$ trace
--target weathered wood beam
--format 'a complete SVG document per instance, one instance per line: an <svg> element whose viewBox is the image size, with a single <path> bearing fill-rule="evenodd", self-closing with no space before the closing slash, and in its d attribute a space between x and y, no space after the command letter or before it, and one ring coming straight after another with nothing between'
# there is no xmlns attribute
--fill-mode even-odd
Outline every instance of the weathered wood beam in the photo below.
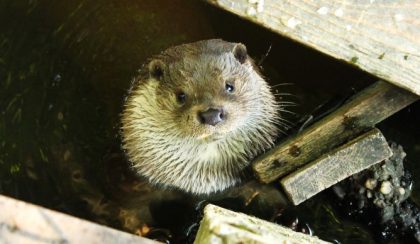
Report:
<svg viewBox="0 0 420 244"><path fill-rule="evenodd" d="M365 131L418 99L418 96L386 82L378 81L354 96L351 100L335 111L311 126L299 134L290 138L256 159L253 164L253 169L257 177L261 182L268 183L273 181L280 177L292 172L292 171L317 158L323 154Z"/></svg>
<svg viewBox="0 0 420 244"><path fill-rule="evenodd" d="M286 193L295 205L297 205L327 188L352 175L358 173L363 170L392 156L392 151L384 137L378 129L374 129L366 133L336 149L323 155L323 156L300 169L287 176L281 180L281 184Z"/></svg>
<svg viewBox="0 0 420 244"><path fill-rule="evenodd" d="M206 0L219 7L256 23L273 31L338 59L351 63L368 72L416 94L420 95L420 1L408 1L342 0L333 1L325 0L314 1L260 0Z"/></svg>
<svg viewBox="0 0 420 244"><path fill-rule="evenodd" d="M204 216L202 220L194 243L198 244L205 243L210 243L214 244L223 243L247 243L276 244L280 243L301 244L311 243L315 244L328 243L315 237L293 231L287 228L253 217L240 213L238 213L212 205L207 205L204 210Z"/></svg>
<svg viewBox="0 0 420 244"><path fill-rule="evenodd" d="M0 195L0 243L32 243L36 244L47 243L72 243L76 244L81 243L128 243L149 244L158 243L158 242L116 230L80 219L47 209Z"/></svg>

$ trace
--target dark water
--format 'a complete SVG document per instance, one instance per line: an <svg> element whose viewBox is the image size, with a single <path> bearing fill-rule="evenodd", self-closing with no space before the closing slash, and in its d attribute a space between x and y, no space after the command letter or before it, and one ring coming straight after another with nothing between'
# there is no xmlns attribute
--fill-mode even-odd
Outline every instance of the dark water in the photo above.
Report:
<svg viewBox="0 0 420 244"><path fill-rule="evenodd" d="M176 227L195 219L196 215L194 199L189 202L178 199L190 198L179 193L156 191L134 177L129 170L120 146L118 127L123 98L132 78L147 58L172 45L210 38L222 38L226 40L245 43L251 55L259 62L271 45L271 51L262 65L270 84L293 83L276 87L279 93L291 93L295 96L284 95L281 99L294 101L298 106L290 108L295 114L284 114L292 123L331 98L347 95L370 84L374 78L349 66L331 59L201 2L176 0L145 0L141 1L113 0L94 1L90 0L57 1L37 0L0 0L0 193L31 202L128 231L143 234L148 231L140 226L152 227L149 237L171 237L175 241L185 240L175 235L186 232ZM326 197L322 195L296 209L320 238L348 243L355 241L374 242L372 236L366 228L337 215ZM418 129L420 109L418 103L387 120L380 127L388 137L403 144L408 152L408 167L412 170L415 180L419 183L420 171L414 166L420 155L420 133ZM275 186L266 186L260 200L256 198L246 201L226 195L229 199L219 204L269 219L273 217L273 209L268 210L260 206L272 207L283 201ZM254 196L252 187L248 187L248 196ZM417 190L413 200L420 202Z"/></svg>

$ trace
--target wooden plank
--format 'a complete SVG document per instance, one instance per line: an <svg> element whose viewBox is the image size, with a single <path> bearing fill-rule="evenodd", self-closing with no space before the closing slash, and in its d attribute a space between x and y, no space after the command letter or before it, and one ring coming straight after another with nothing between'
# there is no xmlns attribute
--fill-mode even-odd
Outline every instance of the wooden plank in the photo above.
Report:
<svg viewBox="0 0 420 244"><path fill-rule="evenodd" d="M280 0L207 0L207 1L224 9L261 25L271 30L338 59L351 63L366 71L406 89L420 95L420 1L412 0L404 1L356 0L342 0L332 1L326 0L312 1L298 0L294 1Z"/></svg>
<svg viewBox="0 0 420 244"><path fill-rule="evenodd" d="M329 153L325 154L320 158L282 179L281 183L286 193L295 205L297 205L329 187L350 176L359 172L392 156L392 151L384 137L378 129L374 129L370 131Z"/></svg>
<svg viewBox="0 0 420 244"><path fill-rule="evenodd" d="M318 239L318 238L301 233L295 232L290 229L253 217L246 215L242 213L238 213L209 204L204 208L204 216L202 220L194 243L198 244L205 243L210 243L214 244L223 243L249 243L274 244L283 243L296 244L317 243L315 244L329 243Z"/></svg>
<svg viewBox="0 0 420 244"><path fill-rule="evenodd" d="M386 82L380 81L362 91L341 107L335 111L311 126L299 134L290 138L256 159L253 164L253 169L257 177L261 182L268 183L274 181L279 177L287 174L309 162L314 160L323 154L365 131L418 99L418 96L398 87Z"/></svg>
<svg viewBox="0 0 420 244"><path fill-rule="evenodd" d="M37 206L0 195L0 243L26 243L30 244L53 243L96 243L100 244L109 243L131 243L148 244L159 243L148 239L123 232L60 213Z"/></svg>

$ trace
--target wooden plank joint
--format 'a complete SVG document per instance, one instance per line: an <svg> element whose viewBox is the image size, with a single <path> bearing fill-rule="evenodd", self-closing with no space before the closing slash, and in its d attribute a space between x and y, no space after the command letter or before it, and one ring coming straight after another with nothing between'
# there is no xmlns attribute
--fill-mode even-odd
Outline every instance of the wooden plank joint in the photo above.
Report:
<svg viewBox="0 0 420 244"><path fill-rule="evenodd" d="M364 134L340 147L324 155L318 159L282 179L281 183L285 191L294 204L297 205L318 193L346 178L363 170L392 156L392 151L384 137L378 129L374 129Z"/></svg>
<svg viewBox="0 0 420 244"><path fill-rule="evenodd" d="M315 160L323 154L341 145L347 141L359 135L368 129L372 128L377 124L403 108L419 99L418 96L398 87L383 81L378 81L357 94L349 101L341 107L306 129L302 132L281 143L263 155L255 159L252 166L255 174L260 181L264 183L268 183L272 182L280 177L290 173L309 162Z"/></svg>

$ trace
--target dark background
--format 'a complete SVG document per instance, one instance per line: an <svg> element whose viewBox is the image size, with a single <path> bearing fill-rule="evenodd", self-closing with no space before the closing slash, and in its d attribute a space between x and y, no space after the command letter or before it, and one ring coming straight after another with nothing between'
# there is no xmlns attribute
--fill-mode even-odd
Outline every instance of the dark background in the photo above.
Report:
<svg viewBox="0 0 420 244"><path fill-rule="evenodd" d="M262 64L263 73L279 93L289 93L294 95L282 95L279 99L295 102L297 106L288 108L295 114L283 114L292 123L334 97L343 97L353 93L372 83L376 78L347 65L215 8L203 2L188 0L144 0L140 1L114 0L95 1L91 0L58 1L36 0L0 0L0 193L122 229L130 230L111 215L122 215L118 205L136 201L124 199L130 191L124 188L143 187L142 183L132 183L135 178L130 175L124 155L120 148L118 129L123 100L132 78L147 58L173 45L211 38L218 38L246 44L251 56L259 63L271 46L270 51ZM370 234L362 227L336 215L328 200L322 194L299 208L301 215L306 215L311 226L320 237L348 242L360 240L365 243L373 241ZM387 138L402 143L408 154L407 166L413 173L415 182L419 182L420 173L414 162L420 158L420 105L417 103L395 115L380 125ZM146 190L138 190L143 194L154 194L152 189L144 186ZM415 187L414 200L419 203L418 183ZM153 220L157 228L168 226L159 226L159 221ZM133 205L146 207L141 201ZM143 222L148 223L149 216L145 216ZM122 212L128 216L131 212Z"/></svg>

